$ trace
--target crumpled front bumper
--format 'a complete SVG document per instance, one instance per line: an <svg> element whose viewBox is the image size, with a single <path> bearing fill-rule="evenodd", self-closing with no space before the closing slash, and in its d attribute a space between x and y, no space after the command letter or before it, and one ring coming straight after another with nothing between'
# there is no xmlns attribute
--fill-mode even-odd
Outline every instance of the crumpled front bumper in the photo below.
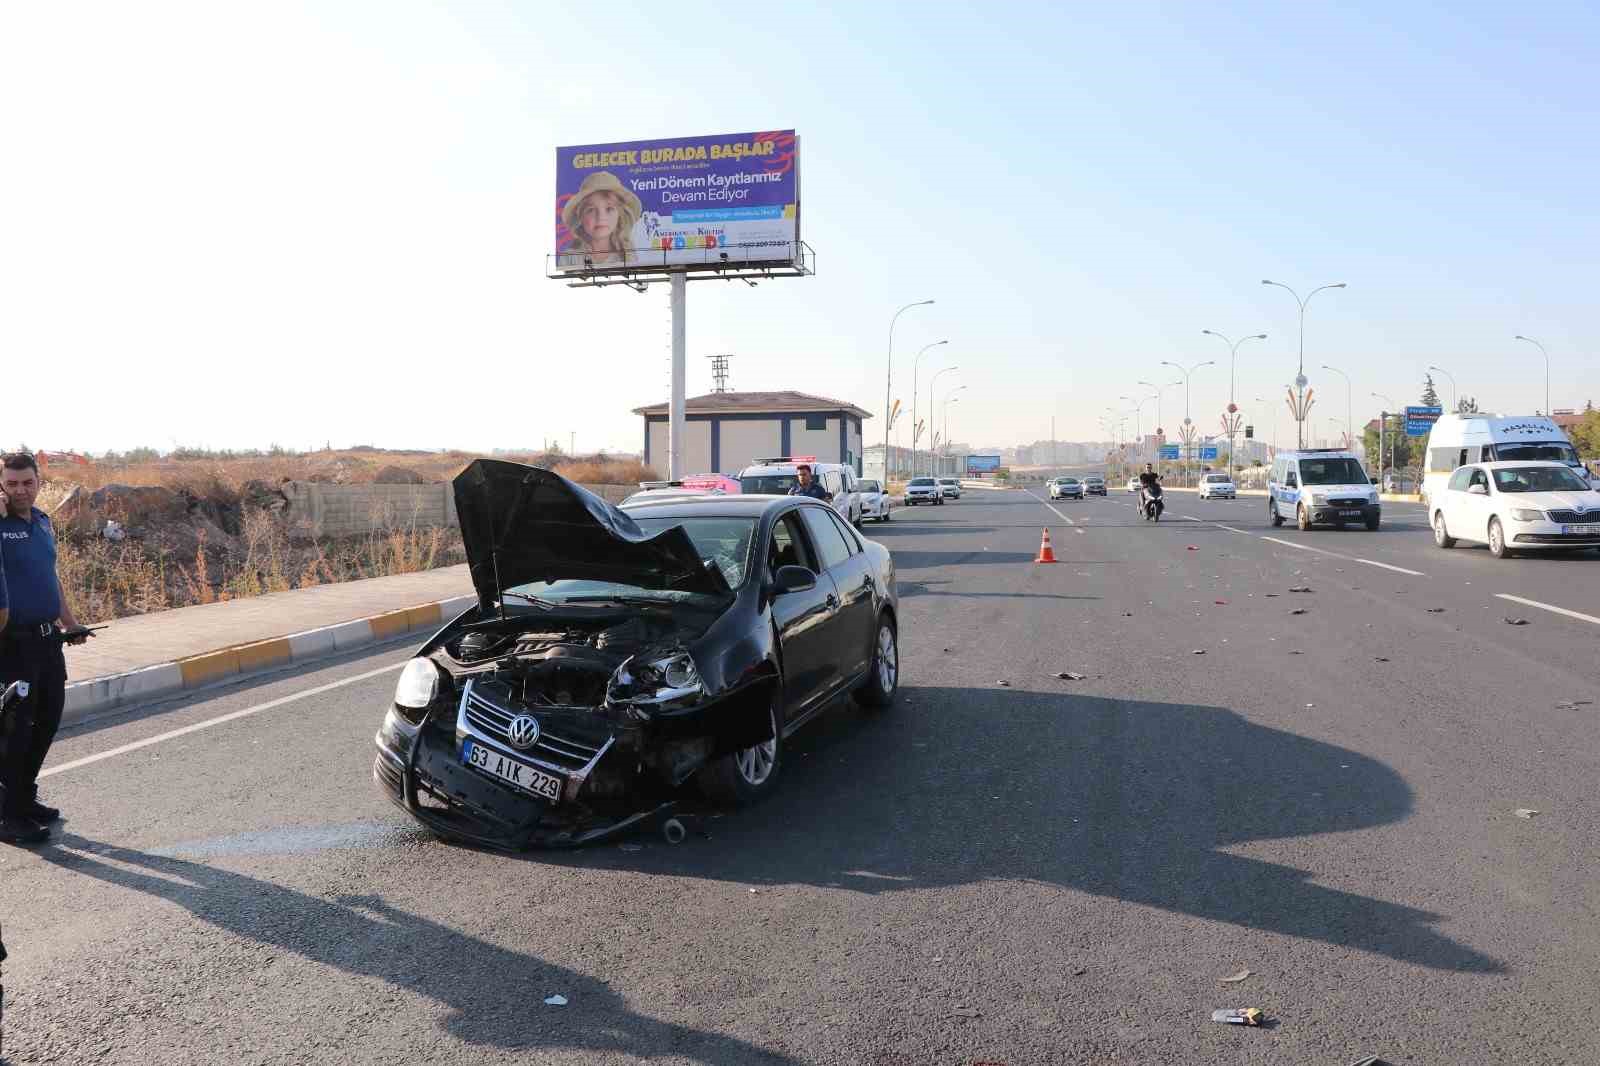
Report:
<svg viewBox="0 0 1600 1066"><path fill-rule="evenodd" d="M423 825L442 837L502 850L573 847L593 843L656 824L669 817L677 805L671 800L631 811L600 810L576 799L554 804L497 783L461 763L459 746L450 731L413 725L391 710L375 738L377 753L373 768L374 782L389 799ZM564 788L564 795L577 790Z"/></svg>

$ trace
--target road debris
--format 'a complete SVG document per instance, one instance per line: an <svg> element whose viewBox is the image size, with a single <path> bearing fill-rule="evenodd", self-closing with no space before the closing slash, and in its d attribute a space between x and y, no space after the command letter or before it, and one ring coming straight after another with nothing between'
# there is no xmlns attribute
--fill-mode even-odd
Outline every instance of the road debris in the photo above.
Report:
<svg viewBox="0 0 1600 1066"><path fill-rule="evenodd" d="M1294 655L1302 655L1304 651L1298 650L1292 650L1287 654Z"/></svg>
<svg viewBox="0 0 1600 1066"><path fill-rule="evenodd" d="M1297 586L1291 587L1287 590L1292 593L1313 593L1314 591L1312 587L1303 585L1301 586Z"/></svg>
<svg viewBox="0 0 1600 1066"><path fill-rule="evenodd" d="M1593 700L1583 699L1557 701L1555 705L1555 709L1568 710L1573 710L1583 706L1589 706L1593 704Z"/></svg>
<svg viewBox="0 0 1600 1066"><path fill-rule="evenodd" d="M1197 551L1201 549L1196 545L1188 545L1185 550L1192 551Z"/></svg>
<svg viewBox="0 0 1600 1066"><path fill-rule="evenodd" d="M1293 608L1288 613L1292 615L1303 615L1309 613L1309 609L1305 608Z"/></svg>
<svg viewBox="0 0 1600 1066"><path fill-rule="evenodd" d="M1213 1010L1211 1017L1214 1022L1251 1026L1260 1026L1264 1016L1262 1011L1258 1008L1238 1008Z"/></svg>
<svg viewBox="0 0 1600 1066"><path fill-rule="evenodd" d="M1506 624L1517 626L1524 626L1529 624L1528 620L1524 618L1518 618L1506 617L1504 620Z"/></svg>
<svg viewBox="0 0 1600 1066"><path fill-rule="evenodd" d="M1010 681L1001 679L995 683L1000 687L1010 687Z"/></svg>
<svg viewBox="0 0 1600 1066"><path fill-rule="evenodd" d="M1373 1055L1364 1058L1350 1065L1353 1066L1393 1066L1388 1061L1383 1059L1379 1056Z"/></svg>
<svg viewBox="0 0 1600 1066"><path fill-rule="evenodd" d="M1229 976L1220 978L1219 982L1233 984L1242 982L1252 976L1252 972L1248 969L1243 969L1237 973Z"/></svg>
<svg viewBox="0 0 1600 1066"><path fill-rule="evenodd" d="M1427 608L1426 611L1428 613L1444 613L1445 609L1441 607Z"/></svg>
<svg viewBox="0 0 1600 1066"><path fill-rule="evenodd" d="M1213 600L1215 605L1228 605L1228 601L1222 599Z"/></svg>
<svg viewBox="0 0 1600 1066"><path fill-rule="evenodd" d="M1196 655L1203 655L1207 652L1203 649L1194 649L1191 654Z"/></svg>
<svg viewBox="0 0 1600 1066"><path fill-rule="evenodd" d="M568 1000L565 996L558 994L546 997L543 1002L547 1005L556 1006L564 1006L568 1004Z"/></svg>
<svg viewBox="0 0 1600 1066"><path fill-rule="evenodd" d="M1085 680L1088 675L1067 671L1059 671L1054 676L1059 679L1077 681Z"/></svg>
<svg viewBox="0 0 1600 1066"><path fill-rule="evenodd" d="M1518 808L1513 813L1518 817L1525 820L1529 820L1542 813L1538 809Z"/></svg>
<svg viewBox="0 0 1600 1066"><path fill-rule="evenodd" d="M952 1008L952 1014L960 1017L971 1018L977 1018L981 1016L980 1012L976 1008L958 1004Z"/></svg>
<svg viewBox="0 0 1600 1066"><path fill-rule="evenodd" d="M1265 598L1278 598L1278 594L1272 593L1264 594Z"/></svg>
<svg viewBox="0 0 1600 1066"><path fill-rule="evenodd" d="M1375 662L1383 663L1387 663L1391 661L1388 657L1377 656L1373 658Z"/></svg>

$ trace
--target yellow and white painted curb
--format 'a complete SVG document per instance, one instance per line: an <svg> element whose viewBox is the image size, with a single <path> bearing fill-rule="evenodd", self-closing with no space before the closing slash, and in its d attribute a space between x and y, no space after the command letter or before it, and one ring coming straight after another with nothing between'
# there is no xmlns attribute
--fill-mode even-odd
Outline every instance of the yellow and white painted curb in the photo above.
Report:
<svg viewBox="0 0 1600 1066"><path fill-rule="evenodd" d="M404 608L273 639L229 646L119 674L90 679L67 685L62 725L73 724L132 704L168 699L188 691L235 680L293 664L318 659L422 631L434 631L477 602L475 596L464 596Z"/></svg>

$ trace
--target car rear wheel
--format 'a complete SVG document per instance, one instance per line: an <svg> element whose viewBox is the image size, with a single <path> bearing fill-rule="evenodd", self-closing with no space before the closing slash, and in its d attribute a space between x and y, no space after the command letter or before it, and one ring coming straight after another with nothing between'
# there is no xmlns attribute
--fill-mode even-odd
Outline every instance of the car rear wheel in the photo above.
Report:
<svg viewBox="0 0 1600 1066"><path fill-rule="evenodd" d="M1488 529L1488 544L1491 554L1498 559L1504 559L1513 557L1515 553L1507 544L1501 524L1498 518L1491 518Z"/></svg>
<svg viewBox="0 0 1600 1066"><path fill-rule="evenodd" d="M769 712L773 729L773 738L756 745L721 756L701 769L695 777L701 790L712 802L731 807L743 807L761 801L775 789L781 766L783 745L777 719L777 696L776 691Z"/></svg>
<svg viewBox="0 0 1600 1066"><path fill-rule="evenodd" d="M1442 549L1449 549L1455 547L1456 539L1448 534L1444 517L1441 511L1434 514L1433 525L1433 530L1436 546Z"/></svg>
<svg viewBox="0 0 1600 1066"><path fill-rule="evenodd" d="M898 657L897 634L893 621L885 612L879 618L872 660L868 676L854 694L856 701L863 706L876 708L887 706L891 703L898 685Z"/></svg>

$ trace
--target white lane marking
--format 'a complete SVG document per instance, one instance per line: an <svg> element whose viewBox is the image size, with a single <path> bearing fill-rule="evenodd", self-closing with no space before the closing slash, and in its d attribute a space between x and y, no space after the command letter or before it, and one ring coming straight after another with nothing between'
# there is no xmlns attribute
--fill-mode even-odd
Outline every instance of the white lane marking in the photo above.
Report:
<svg viewBox="0 0 1600 1066"><path fill-rule="evenodd" d="M1346 558L1336 553L1308 545L1291 542L1270 536L1262 535L1260 539L1288 547L1314 552L1338 558Z"/></svg>
<svg viewBox="0 0 1600 1066"><path fill-rule="evenodd" d="M38 777L43 778L66 772L223 724L264 712L295 701L331 691L399 669L406 664L402 661L333 682L318 686L151 737L43 770Z"/></svg>
<svg viewBox="0 0 1600 1066"><path fill-rule="evenodd" d="M1214 520L1197 518L1193 516L1185 515L1181 515L1182 518L1192 521L1212 524L1227 531L1238 534L1246 535L1250 535L1249 531L1226 525Z"/></svg>
<svg viewBox="0 0 1600 1066"><path fill-rule="evenodd" d="M1377 561L1357 557L1355 561L1412 576L1427 576L1421 572Z"/></svg>
<svg viewBox="0 0 1600 1066"><path fill-rule="evenodd" d="M1074 521L1048 502L1033 494L1030 490L1026 490L1030 496L1057 515L1063 521L1070 526L1077 525Z"/></svg>
<svg viewBox="0 0 1600 1066"><path fill-rule="evenodd" d="M1498 598L1537 608L1572 618L1600 625L1600 617L1585 614L1564 608L1509 594L1495 594Z"/></svg>

